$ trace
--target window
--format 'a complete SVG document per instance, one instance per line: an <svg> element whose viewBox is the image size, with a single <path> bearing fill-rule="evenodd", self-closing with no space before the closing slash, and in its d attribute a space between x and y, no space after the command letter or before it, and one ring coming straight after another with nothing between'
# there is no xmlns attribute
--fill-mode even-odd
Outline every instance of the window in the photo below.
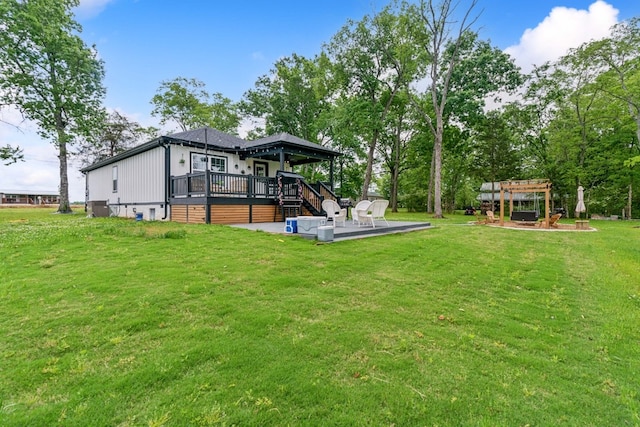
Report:
<svg viewBox="0 0 640 427"><path fill-rule="evenodd" d="M113 166L112 171L112 190L113 192L117 192L118 190L118 166Z"/></svg>
<svg viewBox="0 0 640 427"><path fill-rule="evenodd" d="M206 156L196 153L192 153L191 157L192 167L192 172L202 172L206 170Z"/></svg>
<svg viewBox="0 0 640 427"><path fill-rule="evenodd" d="M226 173L227 170L226 165L227 158L218 156L206 156L200 153L192 153L191 156L192 172L202 172L206 170L207 158L209 158L210 170L214 172L219 172Z"/></svg>
<svg viewBox="0 0 640 427"><path fill-rule="evenodd" d="M224 157L211 156L210 159L210 163L211 165L210 170L214 172L220 172L225 173L226 171L226 158Z"/></svg>

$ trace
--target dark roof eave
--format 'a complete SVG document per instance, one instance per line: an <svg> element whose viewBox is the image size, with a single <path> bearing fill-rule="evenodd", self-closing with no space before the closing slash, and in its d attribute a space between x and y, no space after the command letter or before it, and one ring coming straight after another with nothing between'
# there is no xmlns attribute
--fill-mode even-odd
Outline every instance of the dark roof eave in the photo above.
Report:
<svg viewBox="0 0 640 427"><path fill-rule="evenodd" d="M331 149L320 146L316 147L312 147L304 145L300 145L293 143L284 142L275 142L266 144L256 145L247 148L245 151L249 156L256 154L260 154L260 150L267 150L281 147L285 149L285 153L297 154L306 153L317 153L329 157L338 157L343 155L342 153Z"/></svg>
<svg viewBox="0 0 640 427"><path fill-rule="evenodd" d="M114 156L80 169L80 172L85 173L108 165L116 162L133 156L150 150L154 148L162 146L166 144L165 137L159 137L157 138L130 149Z"/></svg>

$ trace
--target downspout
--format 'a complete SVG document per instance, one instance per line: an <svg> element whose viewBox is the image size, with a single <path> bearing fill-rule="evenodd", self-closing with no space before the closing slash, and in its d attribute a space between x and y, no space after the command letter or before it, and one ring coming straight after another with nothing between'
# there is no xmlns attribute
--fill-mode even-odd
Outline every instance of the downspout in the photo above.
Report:
<svg viewBox="0 0 640 427"><path fill-rule="evenodd" d="M82 172L84 176L85 180L85 198L84 209L85 213L88 213L89 193L89 189L88 174L84 172ZM0 199L0 204L1 202L1 197Z"/></svg>
<svg viewBox="0 0 640 427"><path fill-rule="evenodd" d="M164 197L165 201L164 206L164 216L161 220L166 220L168 216L169 197L170 185L171 185L170 178L170 168L171 164L170 159L171 159L170 144L165 142L164 137L160 137L159 145L165 149L164 175L165 175Z"/></svg>

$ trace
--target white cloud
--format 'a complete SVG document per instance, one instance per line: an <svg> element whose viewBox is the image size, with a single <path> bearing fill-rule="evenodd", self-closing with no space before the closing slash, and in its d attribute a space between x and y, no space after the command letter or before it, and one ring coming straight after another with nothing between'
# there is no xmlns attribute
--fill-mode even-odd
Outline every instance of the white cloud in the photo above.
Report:
<svg viewBox="0 0 640 427"><path fill-rule="evenodd" d="M87 19L92 18L98 15L103 11L106 6L114 0L81 0L79 6L75 9L75 13L78 18L83 19Z"/></svg>
<svg viewBox="0 0 640 427"><path fill-rule="evenodd" d="M602 0L597 0L589 6L589 10L579 10L574 8L560 7L553 8L548 16L534 28L525 30L518 45L508 47L505 51L513 57L524 72L530 72L534 65L541 65L547 61L552 61L567 53L570 48L575 48L588 41L600 39L608 36L611 26L617 23L618 10L611 5Z"/></svg>

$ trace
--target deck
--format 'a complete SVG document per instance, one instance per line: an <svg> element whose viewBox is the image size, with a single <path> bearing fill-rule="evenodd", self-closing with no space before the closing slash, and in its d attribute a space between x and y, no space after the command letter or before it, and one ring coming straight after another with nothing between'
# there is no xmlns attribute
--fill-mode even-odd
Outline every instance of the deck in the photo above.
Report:
<svg viewBox="0 0 640 427"><path fill-rule="evenodd" d="M299 175L290 172L278 171L276 177L271 177L213 172L201 172L171 177L170 188L171 220L188 223L222 223L226 224L243 223L260 223L279 220L283 221L287 216L306 215L323 216L322 201L328 198L337 201L339 200L330 187L321 182L309 184Z"/></svg>

